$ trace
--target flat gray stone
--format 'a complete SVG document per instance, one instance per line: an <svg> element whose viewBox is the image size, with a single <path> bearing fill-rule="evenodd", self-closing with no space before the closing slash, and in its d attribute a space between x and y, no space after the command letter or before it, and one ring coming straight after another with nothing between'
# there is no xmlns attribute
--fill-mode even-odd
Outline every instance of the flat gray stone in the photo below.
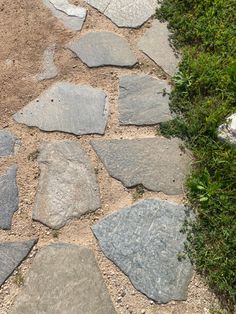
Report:
<svg viewBox="0 0 236 314"><path fill-rule="evenodd" d="M52 314L56 313L65 314L115 314L115 311L96 261L95 257L91 249L70 244L59 243L50 245L44 248L37 254L27 277L23 288L17 297L13 309L9 312L12 314Z"/></svg>
<svg viewBox="0 0 236 314"><path fill-rule="evenodd" d="M235 146L236 146L236 113L235 113L228 117L226 123L221 125L218 129L218 136L220 140L225 141Z"/></svg>
<svg viewBox="0 0 236 314"><path fill-rule="evenodd" d="M120 180L126 187L132 187L141 184L150 191L161 191L167 194L182 194L185 177L189 171L191 158L187 154L181 151L180 146L183 142L178 139L169 139L158 137L154 138L150 138L100 141L91 141L92 145L105 167L109 174L116 179Z"/></svg>
<svg viewBox="0 0 236 314"><path fill-rule="evenodd" d="M17 168L16 165L10 167L7 171L5 175L1 176L0 177L0 229L10 229L11 227L12 217L14 213L18 208L18 189L16 181Z"/></svg>
<svg viewBox="0 0 236 314"><path fill-rule="evenodd" d="M36 99L32 101L21 110L16 113L13 117L17 122L25 124L29 126L34 126L46 131L59 131L71 133L78 135L95 133L100 134L104 134L107 121L108 110L107 95L102 90L93 88L89 86L77 85L65 82L59 82L54 84L45 91Z"/></svg>
<svg viewBox="0 0 236 314"><path fill-rule="evenodd" d="M16 142L16 137L13 135L8 131L4 130L0 130L0 157L5 157L14 154L14 150Z"/></svg>
<svg viewBox="0 0 236 314"><path fill-rule="evenodd" d="M67 46L70 50L76 54L87 66L91 67L108 66L131 67L137 63L137 59L134 54L131 50L128 43L125 39L114 33L110 32L89 32L79 39L72 40Z"/></svg>
<svg viewBox="0 0 236 314"><path fill-rule="evenodd" d="M167 121L171 119L171 114L169 108L169 100L170 86L166 81L154 78L150 76L146 75L129 75L120 77L119 93L119 98L118 102L119 106L119 120L121 125L151 125Z"/></svg>
<svg viewBox="0 0 236 314"><path fill-rule="evenodd" d="M100 196L99 189L94 171L87 156L78 142L66 141L61 141L57 142L46 142L41 145L40 152L38 159L40 170L40 175L33 213L33 219L39 221L52 228L57 229L65 225L68 220L81 217L83 214L97 210L100 206Z"/></svg>
<svg viewBox="0 0 236 314"><path fill-rule="evenodd" d="M55 47L57 46L54 44L45 49L43 56L43 64L41 73L40 73L36 75L36 79L39 81L51 79L55 78L58 74L58 70L55 64L54 63Z"/></svg>
<svg viewBox="0 0 236 314"><path fill-rule="evenodd" d="M80 31L86 18L87 12L85 8L79 7L71 4L66 0L43 0L44 4L49 8L54 16L61 20L66 28L73 31Z"/></svg>
<svg viewBox="0 0 236 314"><path fill-rule="evenodd" d="M12 273L20 264L26 257L29 253L34 245L37 241L38 240L27 240L29 241L17 242L0 242L0 287Z"/></svg>
<svg viewBox="0 0 236 314"><path fill-rule="evenodd" d="M106 16L112 20L117 26L122 27L136 28L141 26L145 22L153 15L155 14L155 11L158 5L156 0L137 0L133 1L121 0L86 0L86 2L101 12Z"/></svg>
<svg viewBox="0 0 236 314"><path fill-rule="evenodd" d="M167 23L162 23L158 20L154 20L151 28L147 30L141 39L138 44L140 50L146 54L149 57L158 65L168 74L172 76L176 73L179 61L179 59L170 45L169 38L170 33L167 27Z"/></svg>
<svg viewBox="0 0 236 314"><path fill-rule="evenodd" d="M187 288L192 276L192 267L190 262L187 258L179 262L178 255L184 252L184 243L186 239L186 235L180 232L185 220L189 215L188 210L183 206L155 199L150 199L138 203L106 217L91 228L98 240L102 250L106 256L110 259L128 276L135 288L145 294L145 295L159 303L166 303L172 300L186 300L187 296Z"/></svg>

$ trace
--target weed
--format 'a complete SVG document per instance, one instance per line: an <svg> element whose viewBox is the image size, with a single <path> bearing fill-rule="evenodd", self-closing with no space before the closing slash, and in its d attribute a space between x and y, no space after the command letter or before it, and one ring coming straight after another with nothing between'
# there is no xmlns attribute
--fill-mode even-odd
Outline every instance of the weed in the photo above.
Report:
<svg viewBox="0 0 236 314"><path fill-rule="evenodd" d="M141 196L143 196L145 192L144 188L142 184L138 184L140 185L137 185L133 194L133 201L137 201L139 199L143 197Z"/></svg>
<svg viewBox="0 0 236 314"><path fill-rule="evenodd" d="M14 277L14 280L13 280L15 284L19 287L23 285L24 283L24 278L22 273L19 269Z"/></svg>
<svg viewBox="0 0 236 314"><path fill-rule="evenodd" d="M59 230L52 230L51 234L52 233L53 238L58 239L59 237L59 233L60 235Z"/></svg>
<svg viewBox="0 0 236 314"><path fill-rule="evenodd" d="M39 153L39 150L36 150L32 152L28 155L28 160L33 161L35 161L39 155L40 151Z"/></svg>

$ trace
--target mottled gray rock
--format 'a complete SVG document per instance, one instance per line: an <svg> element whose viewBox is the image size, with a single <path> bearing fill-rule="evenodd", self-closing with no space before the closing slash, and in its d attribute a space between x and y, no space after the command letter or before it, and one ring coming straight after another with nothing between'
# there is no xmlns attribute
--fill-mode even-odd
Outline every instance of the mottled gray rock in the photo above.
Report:
<svg viewBox="0 0 236 314"><path fill-rule="evenodd" d="M46 80L54 78L58 75L58 70L55 64L54 63L54 59L55 49L56 45L54 44L45 49L43 56L43 64L41 73L40 73L36 75L36 79L39 81Z"/></svg>
<svg viewBox="0 0 236 314"><path fill-rule="evenodd" d="M51 10L52 14L63 22L65 27L73 31L80 31L86 18L87 13L86 9L71 4L66 0L43 0L44 4Z"/></svg>
<svg viewBox="0 0 236 314"><path fill-rule="evenodd" d="M11 155L14 153L14 150L16 142L16 137L13 135L8 131L4 130L0 130L0 157L3 157Z"/></svg>
<svg viewBox="0 0 236 314"><path fill-rule="evenodd" d="M145 33L141 39L138 44L139 48L167 73L172 76L176 73L177 68L179 61L179 57L176 56L176 54L170 45L169 38L169 32L167 27L167 23L162 23L158 20L154 20L151 28Z"/></svg>
<svg viewBox="0 0 236 314"><path fill-rule="evenodd" d="M97 210L100 206L100 194L94 171L87 156L78 142L66 141L50 142L43 143L40 149L40 153L38 160L40 167L40 178L33 211L33 219L39 221L52 228L57 229L65 225L68 220L74 218L78 218L85 213Z"/></svg>
<svg viewBox="0 0 236 314"><path fill-rule="evenodd" d="M235 146L236 146L236 112L229 117L227 119L226 123L221 125L218 130L218 136L220 140L229 142L231 144Z"/></svg>
<svg viewBox="0 0 236 314"><path fill-rule="evenodd" d="M158 5L156 0L139 0L131 1L127 2L127 0L86 0L86 2L97 9L113 21L117 26L122 27L136 28L141 26L145 22L153 15L155 14L155 11Z"/></svg>
<svg viewBox="0 0 236 314"><path fill-rule="evenodd" d="M126 187L133 187L139 184L143 184L143 186L149 190L156 191L161 191L167 194L182 194L185 177L188 172L191 158L185 153L181 151L180 146L183 143L178 139L169 139L158 137L155 138L147 138L127 140L92 141L92 145L110 175L116 179L120 180Z"/></svg>
<svg viewBox="0 0 236 314"><path fill-rule="evenodd" d="M52 314L56 313L65 314L116 314L101 274L96 262L93 252L89 248L68 244L60 243L47 246L40 251L36 256L25 282L23 289L17 297L12 309L11 314Z"/></svg>
<svg viewBox="0 0 236 314"><path fill-rule="evenodd" d="M168 103L169 103L169 99L170 87L166 81L157 79L147 75L131 75L120 77L120 81L119 110L119 118L120 124L125 125L151 125L170 120L171 116Z"/></svg>
<svg viewBox="0 0 236 314"><path fill-rule="evenodd" d="M20 264L23 260L29 253L34 245L37 241L38 240L27 240L29 241L19 242L1 242L0 245L0 287L5 281Z"/></svg>
<svg viewBox="0 0 236 314"><path fill-rule="evenodd" d="M67 46L70 50L74 52L84 63L90 67L108 66L112 66L129 67L133 66L138 62L134 54L131 50L129 46L127 41L123 38L116 34L111 32L89 32L79 39L72 40Z"/></svg>
<svg viewBox="0 0 236 314"><path fill-rule="evenodd" d="M10 229L11 227L12 217L14 213L18 208L18 189L17 185L16 180L17 167L14 165L8 169L5 175L1 176L0 177L0 229Z"/></svg>
<svg viewBox="0 0 236 314"><path fill-rule="evenodd" d="M98 240L104 254L110 259L128 276L135 288L154 300L159 303L166 303L172 300L185 300L187 297L187 290L192 274L192 266L188 259L178 261L178 254L183 252L186 235L180 232L185 220L189 215L188 210L183 206L159 200L149 199L138 203L106 217L91 228Z"/></svg>
<svg viewBox="0 0 236 314"><path fill-rule="evenodd" d="M76 85L71 83L63 82L59 82L54 84L48 89L42 93L39 97L31 102L15 114L14 118L17 122L25 124L29 126L35 126L45 131L59 131L71 133L78 135L95 133L104 134L107 121L107 107L108 107L106 94L102 90L93 88L89 86Z"/></svg>

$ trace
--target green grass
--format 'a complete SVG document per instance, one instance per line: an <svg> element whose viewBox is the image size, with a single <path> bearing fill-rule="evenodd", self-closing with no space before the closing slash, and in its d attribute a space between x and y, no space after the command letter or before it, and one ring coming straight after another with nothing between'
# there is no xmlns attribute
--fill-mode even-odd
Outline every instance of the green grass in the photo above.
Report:
<svg viewBox="0 0 236 314"><path fill-rule="evenodd" d="M182 52L182 59L179 71L173 79L174 87L171 97L171 108L178 116L170 122L161 124L161 133L167 136L178 136L185 140L188 147L192 148L195 158L195 163L193 172L186 182L188 194L188 199L197 212L197 219L189 233L189 245L188 250L197 270L205 276L211 288L219 294L229 311L235 303L236 297L236 148L226 143L220 142L217 137L217 127L232 113L236 111L236 0L164 0L162 7L157 13L158 18L169 22L169 26L173 34L172 38L173 42Z"/></svg>

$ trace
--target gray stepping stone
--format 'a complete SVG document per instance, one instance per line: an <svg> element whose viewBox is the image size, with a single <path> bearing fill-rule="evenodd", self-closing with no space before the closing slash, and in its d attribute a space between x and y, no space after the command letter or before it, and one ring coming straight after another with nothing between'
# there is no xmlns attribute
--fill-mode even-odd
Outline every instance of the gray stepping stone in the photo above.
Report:
<svg viewBox="0 0 236 314"><path fill-rule="evenodd" d="M90 67L109 66L132 67L137 63L137 59L134 54L131 50L128 43L125 39L114 33L110 32L89 32L79 39L72 40L67 46L70 50L74 52L86 65Z"/></svg>
<svg viewBox="0 0 236 314"><path fill-rule="evenodd" d="M46 80L54 78L58 75L58 70L55 64L54 63L55 47L57 46L54 44L45 49L43 56L43 63L42 72L36 75L36 79L39 81Z"/></svg>
<svg viewBox="0 0 236 314"><path fill-rule="evenodd" d="M25 282L24 286L17 297L10 314L31 314L36 313L51 314L55 313L66 314L115 314L115 311L96 261L94 254L91 249L71 244L60 243L50 245L42 249L36 256Z"/></svg>
<svg viewBox="0 0 236 314"><path fill-rule="evenodd" d="M71 83L63 82L59 82L54 84L48 89L42 93L39 97L31 102L13 116L16 121L31 126L35 126L45 131L59 131L71 133L78 135L95 133L100 134L104 134L107 121L108 110L107 95L102 90L93 88L89 86L76 85Z"/></svg>
<svg viewBox="0 0 236 314"><path fill-rule="evenodd" d="M170 45L169 38L169 32L167 27L167 23L162 23L158 20L154 20L152 27L149 29L147 31L140 40L138 45L140 50L144 52L148 56L168 74L172 76L176 73L179 60L176 55L174 51Z"/></svg>
<svg viewBox="0 0 236 314"><path fill-rule="evenodd" d="M71 4L66 0L43 0L44 4L51 10L52 14L63 22L65 27L73 31L80 31L86 18L87 12L85 8L79 7Z"/></svg>
<svg viewBox="0 0 236 314"><path fill-rule="evenodd" d="M12 217L14 213L18 208L18 189L16 181L16 179L17 169L16 164L8 169L5 175L1 176L0 177L0 229L10 229L11 227Z"/></svg>
<svg viewBox="0 0 236 314"><path fill-rule="evenodd" d="M0 242L0 287L6 280L20 264L27 256L37 241L38 240L27 240L29 241L19 242Z"/></svg>
<svg viewBox="0 0 236 314"><path fill-rule="evenodd" d="M218 136L220 140L225 141L235 146L236 146L236 113L235 113L228 117L226 123L221 125L218 129Z"/></svg>
<svg viewBox="0 0 236 314"><path fill-rule="evenodd" d="M127 187L133 187L141 184L150 191L161 191L167 194L173 194L175 195L183 193L183 185L185 180L185 176L189 173L191 158L179 148L183 144L181 140L175 138L170 140L165 138L157 137L155 138L150 138L118 140L96 141L91 142L99 158L100 158L109 174L120 181Z"/></svg>
<svg viewBox="0 0 236 314"><path fill-rule="evenodd" d="M107 257L111 260L128 276L135 288L143 293L148 297L159 303L166 303L172 300L186 300L187 296L187 288L192 276L192 267L190 262L187 258L179 262L178 255L183 253L186 235L180 232L184 222L189 214L186 208L183 206L159 200L149 199L138 203L106 217L91 228L98 240L102 250Z"/></svg>
<svg viewBox="0 0 236 314"><path fill-rule="evenodd" d="M168 104L169 102L170 85L166 81L157 79L147 75L132 75L130 76L124 76L120 77L120 83L119 88L120 92L119 99L119 120L121 125L151 125L167 121L171 119L171 115Z"/></svg>
<svg viewBox="0 0 236 314"><path fill-rule="evenodd" d="M13 154L16 142L17 141L15 136L13 135L8 131L4 130L0 130L0 157L5 157Z"/></svg>
<svg viewBox="0 0 236 314"><path fill-rule="evenodd" d="M65 225L67 221L73 218L78 218L83 214L97 210L100 206L100 196L99 189L94 171L87 156L78 142L66 141L48 142L42 144L38 160L40 167L40 177L33 212L33 219L39 221L52 228L57 229Z"/></svg>
<svg viewBox="0 0 236 314"><path fill-rule="evenodd" d="M86 0L86 2L101 12L113 21L117 26L122 27L136 28L141 26L145 22L154 14L157 7L157 0L137 0L133 1L121 0Z"/></svg>

